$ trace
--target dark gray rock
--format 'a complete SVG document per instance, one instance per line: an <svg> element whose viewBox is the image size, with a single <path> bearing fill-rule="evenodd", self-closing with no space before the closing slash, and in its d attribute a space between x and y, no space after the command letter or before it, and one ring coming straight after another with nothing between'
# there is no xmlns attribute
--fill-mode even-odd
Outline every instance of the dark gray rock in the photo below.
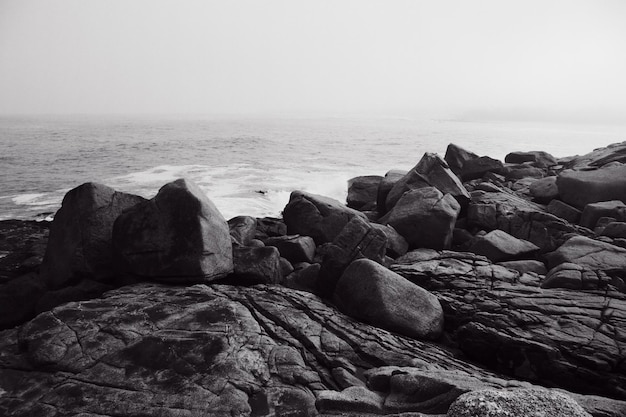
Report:
<svg viewBox="0 0 626 417"><path fill-rule="evenodd" d="M304 262L312 262L315 255L316 247L314 240L310 236L290 235L286 235L284 236L272 237L265 240L265 245L275 247L280 251L281 256L293 263Z"/></svg>
<svg viewBox="0 0 626 417"><path fill-rule="evenodd" d="M274 284L281 283L283 276L280 253L277 248L270 246L264 247L234 247L233 251L234 271L233 275L228 278L228 282L240 285L269 284Z"/></svg>
<svg viewBox="0 0 626 417"><path fill-rule="evenodd" d="M335 288L333 299L341 311L348 315L370 324L411 337L421 339L438 339L443 331L443 313L437 298L423 289L377 263L367 259L361 259L352 262L342 275Z"/></svg>
<svg viewBox="0 0 626 417"><path fill-rule="evenodd" d="M401 198L406 191L429 187L434 187L439 190L442 194L450 194L457 199L461 206L467 205L470 198L469 194L457 176L450 169L445 161L435 153L425 153L416 166L411 169L408 173L395 183L388 195L386 201L386 207L387 211L391 210Z"/></svg>
<svg viewBox="0 0 626 417"><path fill-rule="evenodd" d="M578 224L581 218L582 212L576 208L570 205L559 200L554 199L549 203L547 208L547 212L565 220L566 221L573 224Z"/></svg>
<svg viewBox="0 0 626 417"><path fill-rule="evenodd" d="M531 256L539 251L539 247L530 242L516 238L501 230L496 229L483 236L476 238L469 249L470 252L485 256L493 262L513 260Z"/></svg>
<svg viewBox="0 0 626 417"><path fill-rule="evenodd" d="M240 246L249 246L251 241L255 238L257 231L257 221L254 217L248 216L237 216L227 221L233 245Z"/></svg>
<svg viewBox="0 0 626 417"><path fill-rule="evenodd" d="M326 197L298 191L291 192L289 203L285 207L283 213L284 220L289 234L295 234L311 236L317 245L328 242L332 242L350 220L355 217L366 219L364 214L356 210L347 207L336 200Z"/></svg>
<svg viewBox="0 0 626 417"><path fill-rule="evenodd" d="M550 203L554 199L558 198L559 194L558 188L556 183L557 176L550 176L534 181L530 184L529 191L534 200L535 201L542 204L546 204Z"/></svg>
<svg viewBox="0 0 626 417"><path fill-rule="evenodd" d="M505 156L505 162L507 163L522 164L520 163L530 162L533 166L541 168L547 168L558 164L557 159L548 153L543 151L533 151L523 152L519 151L517 152L511 152Z"/></svg>
<svg viewBox="0 0 626 417"><path fill-rule="evenodd" d="M198 187L188 180L180 179L163 186L155 197L128 209L116 219L113 229L113 246L119 258L129 272L142 277L167 282L208 282L222 278L233 271L232 247L228 224L216 207Z"/></svg>
<svg viewBox="0 0 626 417"><path fill-rule="evenodd" d="M480 157L476 154L466 150L457 145L450 143L447 147L446 152L444 158L453 172L457 175L460 175L466 162Z"/></svg>
<svg viewBox="0 0 626 417"><path fill-rule="evenodd" d="M61 209L57 212L50 228L50 236L41 268L42 275L49 287L55 289L78 282L83 279L106 281L118 274L112 248L112 231L115 220L123 211L145 201L142 197L119 192L102 184L92 183L85 183L69 191L64 197Z"/></svg>
<svg viewBox="0 0 626 417"><path fill-rule="evenodd" d="M557 184L561 200L579 209L583 209L588 204L604 201L619 200L626 203L626 165L618 165L593 170L583 171L567 170L560 173L557 179Z"/></svg>
<svg viewBox="0 0 626 417"><path fill-rule="evenodd" d="M451 244L454 226L460 210L458 202L449 194L444 195L434 187L428 187L408 191L404 194L390 212L380 219L380 223L391 225L405 238L411 247L425 247L437 249L449 248Z"/></svg>
<svg viewBox="0 0 626 417"><path fill-rule="evenodd" d="M611 201L605 201L587 204L583 209L580 221L581 226L586 227L593 230L598 222L599 219L603 217L610 217L616 220L622 221L626 221L626 204L619 200L613 200Z"/></svg>
<svg viewBox="0 0 626 417"><path fill-rule="evenodd" d="M372 210L376 208L377 195L380 183L383 177L371 175L373 176L361 176L353 178L348 181L348 185L347 206L359 210Z"/></svg>
<svg viewBox="0 0 626 417"><path fill-rule="evenodd" d="M381 181L377 193L377 209L379 214L383 215L387 212L386 205L387 196L397 181L403 177L409 172L402 170L389 170L385 175Z"/></svg>

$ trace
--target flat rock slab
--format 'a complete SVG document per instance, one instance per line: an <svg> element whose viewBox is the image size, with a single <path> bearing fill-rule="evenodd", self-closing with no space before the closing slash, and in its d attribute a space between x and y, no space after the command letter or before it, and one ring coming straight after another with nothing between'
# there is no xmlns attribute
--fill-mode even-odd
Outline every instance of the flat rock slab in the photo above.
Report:
<svg viewBox="0 0 626 417"><path fill-rule="evenodd" d="M585 268L596 270L626 271L626 249L604 242L582 236L574 236L568 240L555 251L549 254L549 263L554 266L564 263L574 263Z"/></svg>
<svg viewBox="0 0 626 417"><path fill-rule="evenodd" d="M493 262L505 261L524 258L522 257L529 256L539 251L539 247L530 242L516 238L501 230L497 229L477 238L474 243L470 246L469 251L476 254L485 256Z"/></svg>
<svg viewBox="0 0 626 417"><path fill-rule="evenodd" d="M173 287L156 284L143 284L111 291L103 298L77 303L69 303L41 315L23 326L0 332L0 415L31 415L50 417L70 415L126 416L153 415L170 417L199 415L206 416L321 415L315 401L326 398L328 408L344 407L346 416L373 405L364 399L365 389L346 388L369 385L383 399L383 413L392 413L400 407L405 411L418 412L436 404L450 403L464 392L482 388L528 387L527 383L511 381L462 361L435 344L409 339L350 319L311 294L274 286L236 287L222 285ZM601 399L589 406L591 410L603 408L626 409L621 402ZM414 397L406 397L410 385ZM338 391L338 396L329 395L328 391Z"/></svg>
<svg viewBox="0 0 626 417"><path fill-rule="evenodd" d="M626 203L626 165L619 164L598 169L582 171L568 170L561 172L557 179L557 184L561 200L577 208L582 209L588 204L597 202L613 200L620 200Z"/></svg>
<svg viewBox="0 0 626 417"><path fill-rule="evenodd" d="M526 275L490 263L484 258L474 255L446 251L440 252L432 251L411 256L411 252L398 260L402 263L390 266L392 270L427 289L438 297L443 307L446 330L454 335L461 349L471 358L489 367L512 376L572 390L613 396L626 400L626 364L623 359L626 346L626 295L613 291L574 291L558 289L542 289Z"/></svg>

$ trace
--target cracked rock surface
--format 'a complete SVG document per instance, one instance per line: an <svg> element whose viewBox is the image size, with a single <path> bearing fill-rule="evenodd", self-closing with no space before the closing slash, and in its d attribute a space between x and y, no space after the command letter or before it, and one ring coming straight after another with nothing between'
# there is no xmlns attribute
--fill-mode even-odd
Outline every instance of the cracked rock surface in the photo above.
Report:
<svg viewBox="0 0 626 417"><path fill-rule="evenodd" d="M456 358L447 350L435 344L409 339L357 322L338 312L314 295L277 286L238 287L222 285L173 287L157 284L137 284L109 292L99 299L69 303L42 314L22 326L0 333L0 416L226 416L300 416L333 414L354 415L411 413L406 415L443 414L459 395L476 389L530 387L528 383L504 379ZM613 411L598 416L619 416L626 408L626 403L605 399L587 404L589 411L608 409ZM586 397L578 396L578 402L584 406Z"/></svg>

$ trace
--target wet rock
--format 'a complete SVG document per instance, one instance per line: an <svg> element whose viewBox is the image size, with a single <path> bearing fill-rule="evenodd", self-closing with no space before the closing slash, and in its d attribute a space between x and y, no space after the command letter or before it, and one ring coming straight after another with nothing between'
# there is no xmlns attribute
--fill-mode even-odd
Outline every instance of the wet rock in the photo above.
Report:
<svg viewBox="0 0 626 417"><path fill-rule="evenodd" d="M436 339L440 336L443 329L443 314L438 299L423 289L389 270L377 263L367 259L353 261L342 275L336 286L333 298L341 311L364 322L411 337L421 339Z"/></svg>
<svg viewBox="0 0 626 417"><path fill-rule="evenodd" d="M327 197L306 193L299 191L294 191L291 194L289 203L285 207L283 213L284 220L289 234L295 234L311 236L317 245L328 242L332 242L350 220L355 217L366 219L364 214L356 210L347 207L336 200Z"/></svg>
<svg viewBox="0 0 626 417"><path fill-rule="evenodd" d="M265 240L265 245L276 247L282 256L293 263L304 262L312 262L315 254L316 246L312 238L308 236L292 235L284 235L286 236L272 237Z"/></svg>
<svg viewBox="0 0 626 417"><path fill-rule="evenodd" d="M38 272L41 263L45 252L49 233L50 222L46 221L35 221L5 220L0 222L0 285L20 276L32 272Z"/></svg>
<svg viewBox="0 0 626 417"><path fill-rule="evenodd" d="M557 184L561 200L577 208L582 209L588 204L605 201L614 200L626 201L626 165L617 165L593 170L583 171L566 170L560 173L557 179Z"/></svg>
<svg viewBox="0 0 626 417"><path fill-rule="evenodd" d="M371 175L373 176L361 176L353 178L348 181L348 188L347 203L348 207L360 210L369 210L376 209L377 196L379 185L383 177Z"/></svg>
<svg viewBox="0 0 626 417"><path fill-rule="evenodd" d="M526 162L530 162L533 166L541 168L547 168L558 164L557 160L553 156L546 152L542 151L533 151L523 152L519 151L517 152L511 152L505 156L505 162L508 163L521 164Z"/></svg>
<svg viewBox="0 0 626 417"><path fill-rule="evenodd" d="M501 230L493 230L485 235L475 239L469 249L470 252L485 256L493 262L497 262L518 259L531 256L537 252L540 248L530 242L518 239Z"/></svg>
<svg viewBox="0 0 626 417"><path fill-rule="evenodd" d="M535 201L542 204L547 204L559 197L559 191L556 182L557 176L550 176L534 181L530 184L529 191L534 200Z"/></svg>
<svg viewBox="0 0 626 417"><path fill-rule="evenodd" d="M478 415L488 417L524 417L536 415L548 415L552 417L592 417L573 398L557 391L531 389L493 390L493 389L470 392L462 395L452 404L446 417L472 417Z"/></svg>
<svg viewBox="0 0 626 417"><path fill-rule="evenodd" d="M611 217L617 220L622 221L626 220L626 204L619 200L613 200L611 201L605 201L587 204L584 208L580 221L581 226L586 227L590 229L594 229L599 219L603 217Z"/></svg>
<svg viewBox="0 0 626 417"><path fill-rule="evenodd" d="M257 220L253 217L247 216L237 216L227 221L233 245L240 246L249 246L251 241L256 237Z"/></svg>
<svg viewBox="0 0 626 417"><path fill-rule="evenodd" d="M116 191L104 185L95 183L85 183L69 191L64 197L61 209L57 212L50 228L50 236L41 268L41 272L49 287L56 289L85 279L92 279L103 281L110 279L117 273L112 246L112 231L115 220L124 211L146 200L141 197Z"/></svg>
<svg viewBox="0 0 626 417"><path fill-rule="evenodd" d="M416 166L411 169L408 173L395 183L388 195L386 201L386 207L387 211L391 210L398 202L405 192L411 190L429 187L434 187L439 190L442 194L450 194L455 198L460 205L466 205L470 198L469 194L459 179L450 169L445 161L435 153L425 153Z"/></svg>
<svg viewBox="0 0 626 417"><path fill-rule="evenodd" d="M163 186L155 197L127 210L116 219L113 230L113 245L118 257L128 271L134 275L165 282L208 282L222 278L233 271L232 249L230 233L226 221L216 207L196 185L185 179L180 179Z"/></svg>
<svg viewBox="0 0 626 417"><path fill-rule="evenodd" d="M380 223L390 225L400 233L412 247L427 247L437 249L449 248L451 244L454 226L458 215L460 211L460 207L456 200L449 194L444 195L434 187L428 187L408 191L404 194L390 212L380 219Z"/></svg>

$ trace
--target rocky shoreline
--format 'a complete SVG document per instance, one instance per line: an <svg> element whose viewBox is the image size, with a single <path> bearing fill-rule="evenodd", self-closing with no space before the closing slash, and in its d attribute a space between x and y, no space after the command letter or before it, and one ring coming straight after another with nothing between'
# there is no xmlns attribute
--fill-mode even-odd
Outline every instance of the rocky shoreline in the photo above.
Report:
<svg viewBox="0 0 626 417"><path fill-rule="evenodd" d="M69 191L53 222L0 221L0 330L0 416L308 416L320 415L473 416L626 416L626 141L579 156L558 159L544 152L512 152L503 162L450 145L444 158L427 152L409 172L391 170L384 176L356 177L349 182L347 203L294 190L281 219L240 216L226 221L211 202L192 182L183 179L164 185L155 197L148 200L90 182Z"/></svg>

